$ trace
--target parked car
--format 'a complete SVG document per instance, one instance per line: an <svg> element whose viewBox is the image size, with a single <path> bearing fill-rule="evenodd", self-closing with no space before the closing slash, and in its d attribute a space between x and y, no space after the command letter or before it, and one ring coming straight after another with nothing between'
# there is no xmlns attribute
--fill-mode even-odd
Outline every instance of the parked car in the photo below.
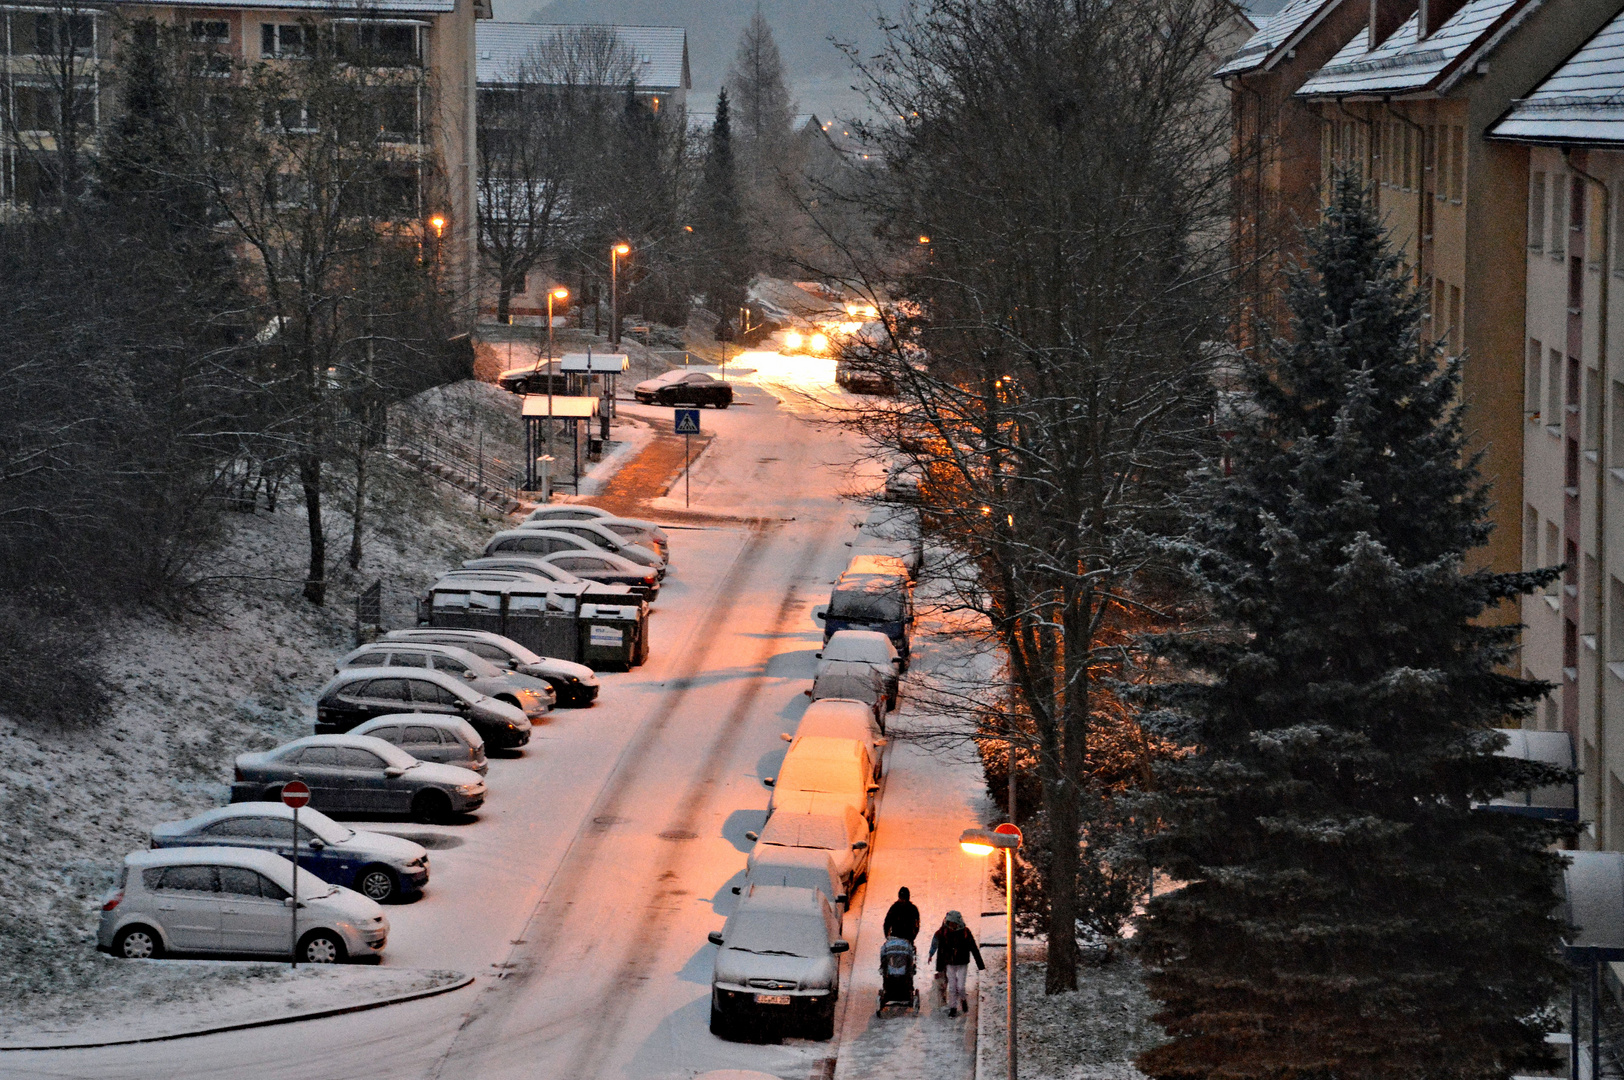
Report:
<svg viewBox="0 0 1624 1080"><path fill-rule="evenodd" d="M559 370L559 362L555 360L550 362L542 361L501 371L497 377L497 384L501 389L518 394L548 393L549 374L552 382L552 393L562 395L572 393L568 375Z"/></svg>
<svg viewBox="0 0 1624 1080"><path fill-rule="evenodd" d="M713 966L710 1029L720 1037L730 1037L752 1028L804 1024L813 1039L831 1039L840 987L838 955L849 950L849 943L840 937L840 921L827 897L813 889L758 886L743 896L721 931L709 934L709 940L719 947Z"/></svg>
<svg viewBox="0 0 1624 1080"><path fill-rule="evenodd" d="M485 780L463 768L422 762L380 738L344 734L307 736L269 751L237 755L231 797L233 803L278 801L285 783L298 778L310 786L310 805L326 813L368 813L409 814L419 821L438 822L477 810L486 797Z"/></svg>
<svg viewBox="0 0 1624 1080"><path fill-rule="evenodd" d="M826 737L860 742L868 747L875 778L879 777L882 765L882 750L888 741L877 732L872 708L869 703L860 700L830 698L813 701L806 709L794 735L784 734L786 742L802 736Z"/></svg>
<svg viewBox="0 0 1624 1080"><path fill-rule="evenodd" d="M637 532L646 533L657 547L663 559L669 556L669 537L663 528L650 521L613 515L608 511L582 504L551 504L539 507L524 519L527 524L545 525L551 522L576 521L594 521L607 524L618 533L634 539Z"/></svg>
<svg viewBox="0 0 1624 1080"><path fill-rule="evenodd" d="M476 691L464 680L431 670L394 667L390 668L349 668L340 672L317 693L317 733L343 733L374 717L406 712L461 716L472 724L489 747L508 749L527 745L531 735L531 725L523 710Z"/></svg>
<svg viewBox="0 0 1624 1080"><path fill-rule="evenodd" d="M722 410L732 405L734 393L732 385L705 373L676 369L636 384L633 391L636 399L643 404L713 406Z"/></svg>
<svg viewBox="0 0 1624 1080"><path fill-rule="evenodd" d="M898 702L900 677L903 661L895 645L887 635L878 631L844 629L828 635L823 648L815 655L819 661L817 673L838 662L866 663L884 680L887 709L895 709Z"/></svg>
<svg viewBox="0 0 1624 1080"><path fill-rule="evenodd" d="M829 603L821 614L826 645L834 633L852 629L878 631L891 639L900 659L899 670L906 670L910 651L909 642L914 615L912 590L906 577L888 573L857 573L848 571L841 574L831 592Z"/></svg>
<svg viewBox="0 0 1624 1080"><path fill-rule="evenodd" d="M429 879L429 852L416 842L380 833L354 830L307 806L299 815L299 867L322 881L353 890L381 904L419 894ZM293 810L280 802L243 802L211 810L188 819L156 825L148 832L151 849L225 846L263 851L291 860L293 852Z"/></svg>
<svg viewBox="0 0 1624 1080"><path fill-rule="evenodd" d="M484 776L488 774L488 763L483 740L469 722L458 717L445 717L410 713L381 716L365 722L352 730L350 734L374 737L399 747L419 761L458 766Z"/></svg>
<svg viewBox="0 0 1624 1080"><path fill-rule="evenodd" d="M883 491L884 498L892 502L901 503L917 503L921 501L921 491L924 474L923 470L918 464L911 462L898 462L889 468L884 482Z"/></svg>
<svg viewBox="0 0 1624 1080"><path fill-rule="evenodd" d="M831 795L843 799L860 810L872 824L875 817L875 796L879 788L874 779L874 770L866 745L852 740L812 736L795 738L775 776L763 777L763 783L775 791L769 802L769 815L774 810L780 793L806 792Z"/></svg>
<svg viewBox="0 0 1624 1080"><path fill-rule="evenodd" d="M115 889L104 899L98 932L98 948L123 959L159 958L169 953L253 953L288 957L292 928L293 863L272 853L239 847L193 847L132 852L126 856ZM380 905L360 894L301 872L298 881L298 934L294 954L304 963L332 963L379 956L386 945L390 925Z"/></svg>
<svg viewBox="0 0 1624 1080"><path fill-rule="evenodd" d="M448 628L418 628L387 632L382 641L420 641L459 646L496 664L545 681L552 686L559 706L588 707L599 695L600 683L591 667L571 661L539 655L512 639L491 632Z"/></svg>
<svg viewBox="0 0 1624 1080"><path fill-rule="evenodd" d="M916 578L924 558L923 537L919 513L916 508L892 504L883 504L871 508L858 528L858 533L852 544L854 554L868 553L889 554L901 559L911 578Z"/></svg>
<svg viewBox="0 0 1624 1080"><path fill-rule="evenodd" d="M597 518L589 522L606 528L627 540L655 552L663 560L669 563L669 538L665 531L652 523L641 519L619 518Z"/></svg>
<svg viewBox="0 0 1624 1080"><path fill-rule="evenodd" d="M436 580L435 584L480 581L517 582L530 582L546 585L561 584L549 576L531 569L499 569L491 568L471 569L459 568L443 572Z"/></svg>
<svg viewBox="0 0 1624 1080"><path fill-rule="evenodd" d="M872 715L875 726L884 732L887 700L884 678L867 663L850 661L832 661L820 668L806 694L815 703L825 700L857 701L867 706Z"/></svg>
<svg viewBox="0 0 1624 1080"><path fill-rule="evenodd" d="M374 642L352 651L337 662L336 671L351 668L397 668L430 669L462 680L475 691L520 709L532 723L539 721L555 704L556 696L552 686L543 680L503 667L458 646L397 640Z"/></svg>
<svg viewBox="0 0 1624 1080"><path fill-rule="evenodd" d="M469 571L494 570L522 572L540 575L560 584L575 584L582 580L569 572L542 562L539 555L506 554L490 557L483 557L464 561L459 569Z"/></svg>
<svg viewBox="0 0 1624 1080"><path fill-rule="evenodd" d="M849 906L849 899L833 859L827 851L821 849L772 846L753 849L747 860L745 882L731 890L736 895L741 895L753 886L775 886L816 889L826 896L836 905L836 913L842 917Z"/></svg>
<svg viewBox="0 0 1624 1080"><path fill-rule="evenodd" d="M825 850L835 867L843 890L849 897L857 884L866 879L871 853L871 832L868 821L861 811L843 799L830 795L785 793L779 800L779 805L760 832L746 832L746 838L756 843L752 855L763 856L774 848Z"/></svg>
<svg viewBox="0 0 1624 1080"><path fill-rule="evenodd" d="M563 551L545 557L547 561L589 581L612 585L625 585L632 594L651 602L658 596L660 585L659 575L655 571L605 551Z"/></svg>
<svg viewBox="0 0 1624 1080"><path fill-rule="evenodd" d="M533 526L521 522L519 530L536 529L550 533L560 533L575 537L598 549L616 554L633 562L654 569L663 577L667 567L665 559L654 548L623 537L606 525L595 521L571 521L543 522Z"/></svg>

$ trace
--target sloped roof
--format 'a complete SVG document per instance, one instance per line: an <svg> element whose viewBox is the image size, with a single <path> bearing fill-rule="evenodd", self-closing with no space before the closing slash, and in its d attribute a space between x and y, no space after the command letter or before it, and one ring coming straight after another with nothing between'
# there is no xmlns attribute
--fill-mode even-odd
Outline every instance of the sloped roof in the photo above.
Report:
<svg viewBox="0 0 1624 1080"><path fill-rule="evenodd" d="M116 6L228 9L281 9L317 11L339 17L356 16L376 16L380 17L451 13L455 10L455 0L357 0L351 2L328 0L113 0Z"/></svg>
<svg viewBox="0 0 1624 1080"><path fill-rule="evenodd" d="M1543 0L1471 0L1426 40L1418 40L1419 13L1413 14L1402 26L1374 50L1367 49L1365 36L1356 37L1297 91L1298 96L1329 96L1401 93L1446 89L1455 74L1488 54L1527 14L1539 7Z"/></svg>
<svg viewBox="0 0 1624 1080"><path fill-rule="evenodd" d="M654 90L690 89L692 84L689 68L686 29L682 27L643 26L609 26L633 57L636 64L635 78L639 87ZM489 22L479 24L476 29L477 81L482 84L498 84L508 81L533 48L555 36L567 34L579 28L577 24L557 24Z"/></svg>
<svg viewBox="0 0 1624 1080"><path fill-rule="evenodd" d="M1259 30L1214 74L1218 77L1244 73L1271 66L1282 53L1290 49L1327 14L1344 0L1291 0L1278 13L1262 21Z"/></svg>
<svg viewBox="0 0 1624 1080"><path fill-rule="evenodd" d="M1620 13L1524 98L1513 102L1502 119L1490 128L1490 137L1561 142L1599 142L1624 143L1624 12Z"/></svg>

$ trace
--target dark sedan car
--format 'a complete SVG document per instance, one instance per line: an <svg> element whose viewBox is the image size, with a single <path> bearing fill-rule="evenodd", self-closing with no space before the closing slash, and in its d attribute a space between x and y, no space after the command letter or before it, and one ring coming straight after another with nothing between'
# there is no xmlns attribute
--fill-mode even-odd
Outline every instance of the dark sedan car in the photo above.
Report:
<svg viewBox="0 0 1624 1080"><path fill-rule="evenodd" d="M548 393L548 367L545 363L503 370L498 376L497 383L500 388L517 394ZM556 360L552 367L552 394L565 395L573 393L568 376L558 370Z"/></svg>
<svg viewBox="0 0 1624 1080"><path fill-rule="evenodd" d="M348 668L339 672L318 692L316 728L318 733L343 733L376 716L417 712L460 716L470 722L489 746L508 750L529 743L533 728L522 710L476 691L464 681L426 668L385 667L381 668Z"/></svg>
<svg viewBox="0 0 1624 1080"><path fill-rule="evenodd" d="M469 813L482 805L486 795L485 781L471 771L454 766L418 761L402 749L375 737L350 735L314 735L268 751L237 756L230 800L234 803L280 800L283 784L297 778L310 787L310 805L325 813L371 813L408 814L420 821L441 823L455 814Z"/></svg>
<svg viewBox="0 0 1624 1080"><path fill-rule="evenodd" d="M660 588L658 576L654 571L608 552L562 552L546 556L546 560L586 580L606 584L625 585L630 587L632 594L651 602L657 597Z"/></svg>
<svg viewBox="0 0 1624 1080"><path fill-rule="evenodd" d="M634 395L640 403L663 405L711 405L724 410L732 404L734 392L731 384L717 379L706 373L677 369L637 384L634 388Z"/></svg>

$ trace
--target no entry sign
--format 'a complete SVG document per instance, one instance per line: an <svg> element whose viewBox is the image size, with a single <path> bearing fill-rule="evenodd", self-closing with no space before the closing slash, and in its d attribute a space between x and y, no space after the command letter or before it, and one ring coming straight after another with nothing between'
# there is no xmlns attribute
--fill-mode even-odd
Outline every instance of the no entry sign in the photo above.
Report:
<svg viewBox="0 0 1624 1080"><path fill-rule="evenodd" d="M283 786L281 798L283 802L290 807L297 809L307 805L310 799L310 790L306 783L294 779Z"/></svg>

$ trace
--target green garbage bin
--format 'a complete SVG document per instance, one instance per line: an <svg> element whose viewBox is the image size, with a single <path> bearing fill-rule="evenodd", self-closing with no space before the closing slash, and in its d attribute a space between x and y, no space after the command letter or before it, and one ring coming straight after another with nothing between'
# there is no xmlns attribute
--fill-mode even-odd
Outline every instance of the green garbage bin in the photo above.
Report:
<svg viewBox="0 0 1624 1080"><path fill-rule="evenodd" d="M598 670L626 671L639 662L640 633L639 603L634 605L586 603L579 608L580 662Z"/></svg>

